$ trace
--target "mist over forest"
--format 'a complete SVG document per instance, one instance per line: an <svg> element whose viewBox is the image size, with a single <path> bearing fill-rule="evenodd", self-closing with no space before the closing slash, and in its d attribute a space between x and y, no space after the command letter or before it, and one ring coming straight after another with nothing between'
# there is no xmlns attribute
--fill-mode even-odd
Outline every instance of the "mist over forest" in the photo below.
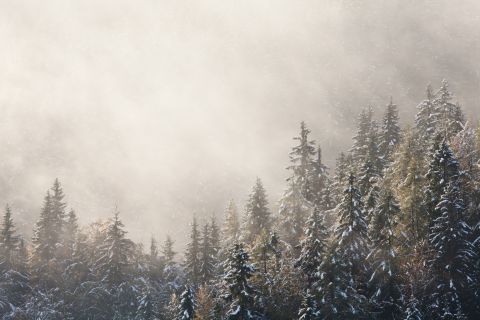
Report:
<svg viewBox="0 0 480 320"><path fill-rule="evenodd" d="M476 1L419 0L229 1L85 0L40 2L23 0L0 3L0 167L0 320L289 320L350 319L461 320L480 319L480 72L480 3Z"/></svg>

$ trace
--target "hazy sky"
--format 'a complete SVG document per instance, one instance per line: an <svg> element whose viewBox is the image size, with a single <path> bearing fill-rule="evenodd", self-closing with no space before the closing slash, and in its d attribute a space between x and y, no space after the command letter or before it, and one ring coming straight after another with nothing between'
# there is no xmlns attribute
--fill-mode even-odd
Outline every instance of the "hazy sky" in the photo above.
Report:
<svg viewBox="0 0 480 320"><path fill-rule="evenodd" d="M380 1L252 1L122 1L5 1L0 3L0 201L11 203L21 228L38 216L44 194L57 176L63 183L69 204L76 209L82 223L109 216L117 202L126 226L135 240L146 240L152 233L162 239L167 232L182 242L192 214L196 212L201 217L215 212L220 216L228 199L234 197L241 208L257 175L264 180L273 206L283 191L289 150L301 120L305 120L313 132L312 137L322 144L327 162L332 166L339 151L349 147L353 123L360 109L371 103L379 112L393 95L404 122L412 122L416 104L422 100L427 82L438 87L443 77L449 79L451 88L471 119L477 119L479 109L480 6L478 1Z"/></svg>

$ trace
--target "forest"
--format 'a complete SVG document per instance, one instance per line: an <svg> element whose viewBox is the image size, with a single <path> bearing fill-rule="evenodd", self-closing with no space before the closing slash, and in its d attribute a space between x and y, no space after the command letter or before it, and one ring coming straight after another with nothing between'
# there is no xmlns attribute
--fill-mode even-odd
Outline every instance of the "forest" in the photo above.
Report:
<svg viewBox="0 0 480 320"><path fill-rule="evenodd" d="M323 161L321 148L313 139L308 124L316 122L313 117L301 123L290 153L289 177L277 213L271 209L271 202L260 178L256 180L243 209L232 200L227 204L223 218L194 217L190 227L189 241L184 252L176 252L174 238L152 239L148 246L131 240L122 221L121 207L110 218L79 226L77 214L67 203L61 183L57 178L46 193L36 222L32 222L33 238L27 238L17 232L15 221L16 208L5 207L0 226L0 319L66 320L133 319L139 320L288 319L310 320L317 319L480 319L480 128L470 123L444 80L437 90L428 85L424 100L419 103L416 116L410 125L401 126L397 107L391 99L381 116L376 116L371 107L364 108L358 117L356 134L351 147L337 157L335 168L328 168Z"/></svg>

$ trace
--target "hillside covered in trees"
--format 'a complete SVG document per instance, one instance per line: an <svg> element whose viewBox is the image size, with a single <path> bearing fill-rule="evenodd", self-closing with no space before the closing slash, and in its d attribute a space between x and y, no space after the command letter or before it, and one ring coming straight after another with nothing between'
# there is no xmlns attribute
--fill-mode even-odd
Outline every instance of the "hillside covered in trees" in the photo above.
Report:
<svg viewBox="0 0 480 320"><path fill-rule="evenodd" d="M397 106L391 100L380 117L375 117L371 108L365 108L358 117L357 131L351 148L338 156L335 168L328 168L322 161L321 147L314 142L306 123L302 122L290 154L289 176L277 213L270 210L268 194L258 177L243 210L232 201L228 202L223 219L192 219L190 241L183 253L174 251L174 241L168 236L160 243L153 239L147 248L130 240L118 210L113 212L111 219L80 226L77 221L77 213L67 205L62 185L57 179L46 193L37 221L32 223L33 237L27 240L15 228L15 208L6 206L0 226L0 319L135 319L140 320L275 319L480 319L480 128L472 126L449 90L447 81L437 90L428 87L413 124L402 128L399 123Z"/></svg>

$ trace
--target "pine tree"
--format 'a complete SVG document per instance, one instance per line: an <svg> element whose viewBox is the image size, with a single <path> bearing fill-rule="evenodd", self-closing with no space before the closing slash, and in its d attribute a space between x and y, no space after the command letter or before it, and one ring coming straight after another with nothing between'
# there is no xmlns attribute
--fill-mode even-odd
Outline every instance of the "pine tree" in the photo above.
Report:
<svg viewBox="0 0 480 320"><path fill-rule="evenodd" d="M179 320L192 320L194 319L195 311L195 303L192 289L187 285L184 290L180 296L180 300L179 311L177 318Z"/></svg>
<svg viewBox="0 0 480 320"><path fill-rule="evenodd" d="M340 202L343 196L343 192L348 182L348 174L350 169L351 171L352 161L342 152L336 162L335 173L333 180L333 193L334 203L337 204Z"/></svg>
<svg viewBox="0 0 480 320"><path fill-rule="evenodd" d="M55 218L55 226L57 230L61 233L61 236L64 236L66 231L68 231L64 229L65 220L66 216L65 212L66 208L66 204L64 201L65 196L62 187L57 177L54 182L54 183L51 189L51 208L52 214Z"/></svg>
<svg viewBox="0 0 480 320"><path fill-rule="evenodd" d="M398 244L395 235L397 220L400 214L400 208L395 198L393 193L387 183L383 181L377 205L374 210L369 231L372 247L369 258L373 267L373 271L368 284L373 311L380 319L398 319L402 313L402 306L403 298L401 289L402 285L400 274L400 267L399 256L396 250Z"/></svg>
<svg viewBox="0 0 480 320"><path fill-rule="evenodd" d="M271 226L272 222L271 215L270 211L268 207L268 202L266 192L260 179L257 178L255 185L249 198L246 205L246 208L244 224L244 233L245 241L250 242L254 240L258 234L260 234L262 230L270 231Z"/></svg>
<svg viewBox="0 0 480 320"><path fill-rule="evenodd" d="M232 198L229 202L227 207L225 211L225 219L222 230L222 234L223 240L222 242L224 247L229 247L235 243L239 239L240 233L240 225L237 208Z"/></svg>
<svg viewBox="0 0 480 320"><path fill-rule="evenodd" d="M14 266L15 262L15 254L18 249L19 243L19 239L16 234L15 226L13 221L10 206L6 205L5 211L0 229L0 269L5 271L10 269Z"/></svg>
<svg viewBox="0 0 480 320"><path fill-rule="evenodd" d="M471 229L465 221L465 205L461 196L458 181L450 181L446 187L437 206L437 210L439 215L434 221L430 234L429 240L434 250L434 254L431 265L433 271L432 292L431 298L433 299L432 310L433 314L439 318L446 319L457 319L466 318L465 310L472 297L468 294L472 284L476 279L471 267L475 256L474 249L468 239Z"/></svg>
<svg viewBox="0 0 480 320"><path fill-rule="evenodd" d="M192 224L190 236L190 241L187 246L184 265L186 274L188 278L195 287L200 283L201 279L200 266L201 266L200 257L201 259L200 246L200 235L196 218L194 218Z"/></svg>
<svg viewBox="0 0 480 320"><path fill-rule="evenodd" d="M243 248L243 244L236 244L230 249L228 258L225 263L225 268L226 272L224 276L224 281L228 291L224 297L230 305L226 313L226 319L231 320L244 320L257 319L259 318L258 313L254 311L255 291L250 285L249 280L255 271L253 265L249 264L249 255Z"/></svg>
<svg viewBox="0 0 480 320"><path fill-rule="evenodd" d="M301 308L299 311L299 315L298 319L301 320L316 320L321 319L320 314L320 312L317 307L315 299L315 296L311 294L309 289L307 289L305 294L304 295Z"/></svg>
<svg viewBox="0 0 480 320"><path fill-rule="evenodd" d="M295 146L290 153L290 157L291 165L287 168L292 171L292 175L289 179L298 187L303 197L308 201L314 201L314 194L312 188L311 174L312 168L312 160L315 155L314 141L309 140L310 131L306 126L305 122L302 121L300 128L300 136L292 138L299 143Z"/></svg>
<svg viewBox="0 0 480 320"><path fill-rule="evenodd" d="M329 236L323 220L323 214L318 207L315 207L308 219L306 223L305 232L305 237L301 242L301 252L296 264L304 273L307 279L307 287L311 288L318 279L318 272L327 250L327 244Z"/></svg>
<svg viewBox="0 0 480 320"><path fill-rule="evenodd" d="M388 105L384 116L380 135L379 148L380 156L384 164L388 166L390 162L397 145L400 141L401 134L401 130L399 124L398 111L396 106L391 99Z"/></svg>
<svg viewBox="0 0 480 320"><path fill-rule="evenodd" d="M347 272L353 277L355 289L362 291L365 285L365 279L367 268L365 261L368 251L368 240L367 227L363 205L360 194L354 183L355 177L351 174L349 180L349 184L344 193L344 197L337 208L337 213L339 217L339 222L334 233L335 237L337 256L347 268Z"/></svg>
<svg viewBox="0 0 480 320"><path fill-rule="evenodd" d="M102 282L110 288L117 287L127 281L129 277L128 271L131 261L133 246L133 242L125 237L126 231L123 230L124 226L119 217L119 212L116 210L108 226L104 243L100 246L100 257L96 262L95 268L102 279Z"/></svg>

